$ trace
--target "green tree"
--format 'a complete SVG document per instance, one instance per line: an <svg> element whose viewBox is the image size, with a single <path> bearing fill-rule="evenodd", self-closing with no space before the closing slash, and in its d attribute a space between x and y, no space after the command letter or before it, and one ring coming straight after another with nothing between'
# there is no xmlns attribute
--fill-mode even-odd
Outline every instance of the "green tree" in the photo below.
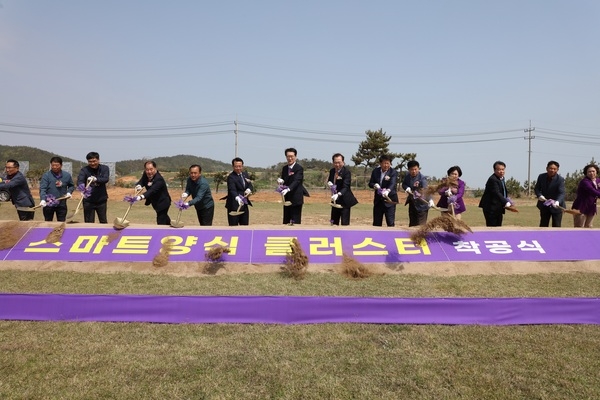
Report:
<svg viewBox="0 0 600 400"><path fill-rule="evenodd" d="M230 172L231 171L221 171L223 172L218 172L214 173L213 181L215 184L215 192L218 193L219 188L220 184L225 183Z"/></svg>
<svg viewBox="0 0 600 400"><path fill-rule="evenodd" d="M359 145L357 153L352 156L352 160L356 166L360 165L364 165L366 171L371 168L378 164L378 157L383 154L388 154L393 160L397 155L394 153L390 153L389 148L389 142L392 136L388 136L381 128L377 131L365 130L366 138Z"/></svg>
<svg viewBox="0 0 600 400"><path fill-rule="evenodd" d="M179 168L179 170L176 176L175 175L175 179L179 181L181 185L181 189L184 190L185 188L185 184L189 175L189 171L188 168Z"/></svg>
<svg viewBox="0 0 600 400"><path fill-rule="evenodd" d="M27 171L26 176L30 181L32 186L33 187L37 187L39 184L43 175L48 169L49 168L34 168Z"/></svg>
<svg viewBox="0 0 600 400"><path fill-rule="evenodd" d="M520 198L521 196L521 183L512 177L510 179L506 180L505 184L508 195L515 198Z"/></svg>

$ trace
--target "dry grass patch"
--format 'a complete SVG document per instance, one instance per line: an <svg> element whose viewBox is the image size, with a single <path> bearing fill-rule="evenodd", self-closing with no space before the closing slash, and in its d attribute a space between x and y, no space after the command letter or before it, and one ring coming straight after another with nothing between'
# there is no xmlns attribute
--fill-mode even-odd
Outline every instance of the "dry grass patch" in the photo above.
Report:
<svg viewBox="0 0 600 400"><path fill-rule="evenodd" d="M415 244L419 245L424 242L427 236L438 229L461 236L462 235L468 232L472 232L471 228L466 223L447 214L443 214L442 216L431 219L426 224L421 226L411 234L410 238Z"/></svg>
<svg viewBox="0 0 600 400"><path fill-rule="evenodd" d="M45 240L48 243L54 243L59 242L63 235L65 230L66 224L64 221L60 226L54 228L47 236Z"/></svg>
<svg viewBox="0 0 600 400"><path fill-rule="evenodd" d="M224 268L225 264L223 258L224 254L227 254L231 252L230 248L223 246L215 246L205 253L205 259L208 261L204 264L203 269L204 273L213 275L217 273L219 269Z"/></svg>
<svg viewBox="0 0 600 400"><path fill-rule="evenodd" d="M165 241L162 245L160 250L158 254L154 257L152 262L153 266L158 267L164 267L168 265L170 252L172 247L172 243L169 241Z"/></svg>
<svg viewBox="0 0 600 400"><path fill-rule="evenodd" d="M287 253L283 270L287 275L295 279L300 280L305 278L307 272L308 264L308 257L302 248L298 240L295 237L290 243L290 251Z"/></svg>
<svg viewBox="0 0 600 400"><path fill-rule="evenodd" d="M361 263L347 254L343 254L343 258L339 270L343 275L353 279L359 279L366 278L376 273L368 266Z"/></svg>

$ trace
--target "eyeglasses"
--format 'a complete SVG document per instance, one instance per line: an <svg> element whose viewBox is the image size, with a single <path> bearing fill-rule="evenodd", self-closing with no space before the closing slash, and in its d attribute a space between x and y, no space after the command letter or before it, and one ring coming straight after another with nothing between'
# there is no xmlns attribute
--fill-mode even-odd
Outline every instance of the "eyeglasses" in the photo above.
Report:
<svg viewBox="0 0 600 400"><path fill-rule="evenodd" d="M5 169L15 169L18 167L12 166L6 166Z"/></svg>

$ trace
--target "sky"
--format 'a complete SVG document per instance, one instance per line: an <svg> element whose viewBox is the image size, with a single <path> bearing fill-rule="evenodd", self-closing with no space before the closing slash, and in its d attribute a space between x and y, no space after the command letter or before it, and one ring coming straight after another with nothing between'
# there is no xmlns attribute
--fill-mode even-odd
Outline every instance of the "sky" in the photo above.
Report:
<svg viewBox="0 0 600 400"><path fill-rule="evenodd" d="M32 146L82 161L90 150L100 152L101 162L188 154L229 162L236 155L243 158L247 167L266 167L285 161L284 148L296 147L299 158L330 160L333 153L342 152L348 165L368 130L382 129L390 137L391 152L416 154L424 175L442 177L450 166L459 165L469 187L483 187L496 159L507 163L507 176L523 182L544 172L548 160L559 161L562 175L582 169L592 158L599 159L600 133L600 1L594 0L439 0L409 1L399 0L205 1L105 0L0 0L0 144Z"/></svg>

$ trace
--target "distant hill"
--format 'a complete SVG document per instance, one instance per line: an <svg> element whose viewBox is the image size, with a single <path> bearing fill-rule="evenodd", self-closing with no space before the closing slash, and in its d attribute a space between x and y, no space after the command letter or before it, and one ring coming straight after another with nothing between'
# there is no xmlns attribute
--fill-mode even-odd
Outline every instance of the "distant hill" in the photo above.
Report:
<svg viewBox="0 0 600 400"><path fill-rule="evenodd" d="M25 146L10 146L0 145L0 164L3 168L5 161L9 159L14 159L18 161L29 161L30 170L38 168L47 168L50 160L53 156L58 156L62 158L64 162L72 162L73 168L74 171L79 170L82 166L88 164L82 161L73 159L45 151L37 148Z"/></svg>
<svg viewBox="0 0 600 400"><path fill-rule="evenodd" d="M22 161L29 161L30 166L30 170L38 168L47 168L50 158L54 156L58 156L62 158L64 162L72 162L73 167L73 171L79 171L79 169L88 163L83 160L76 160L57 154L48 152L37 148L25 146L12 146L0 145L0 162L2 167L7 159L14 159ZM152 159L157 163L159 170L167 172L178 172L180 168L187 168L193 164L198 164L202 166L203 172L211 172L226 171L231 169L231 164L206 158L189 155L175 155L177 156L159 157ZM146 159L116 161L116 171L118 176L133 175L139 175L143 170L143 166Z"/></svg>

